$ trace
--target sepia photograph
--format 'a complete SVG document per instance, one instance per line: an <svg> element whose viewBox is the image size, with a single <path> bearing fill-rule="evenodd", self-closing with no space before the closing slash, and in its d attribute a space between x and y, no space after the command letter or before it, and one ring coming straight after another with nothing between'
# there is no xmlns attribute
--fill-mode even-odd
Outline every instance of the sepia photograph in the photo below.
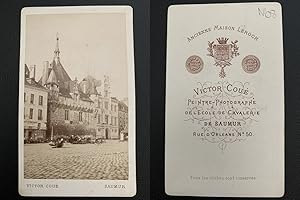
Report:
<svg viewBox="0 0 300 200"><path fill-rule="evenodd" d="M130 120L129 111L134 110L134 106L128 101L133 98L131 85L133 80L129 80L129 74L133 72L132 66L128 66L129 56L134 52L128 52L131 46L128 42L128 17L125 12L110 12L65 13L50 14L46 13L40 14L35 13L26 15L23 43L25 43L23 61L20 66L23 78L23 96L22 115L23 121L21 129L22 135L22 153L23 179L90 180L129 180L129 145L135 145L127 141L135 139L135 131L129 132Z"/></svg>

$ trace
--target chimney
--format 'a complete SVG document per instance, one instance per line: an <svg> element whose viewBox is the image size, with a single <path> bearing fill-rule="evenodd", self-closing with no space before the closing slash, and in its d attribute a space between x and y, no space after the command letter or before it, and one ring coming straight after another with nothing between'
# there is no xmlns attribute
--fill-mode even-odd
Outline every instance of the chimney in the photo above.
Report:
<svg viewBox="0 0 300 200"><path fill-rule="evenodd" d="M29 78L33 79L34 81L35 79L36 65L34 65L30 67L29 72L30 70L29 74Z"/></svg>
<svg viewBox="0 0 300 200"><path fill-rule="evenodd" d="M43 66L42 82L43 87L46 83L48 79L49 69L49 62L48 61L44 61Z"/></svg>

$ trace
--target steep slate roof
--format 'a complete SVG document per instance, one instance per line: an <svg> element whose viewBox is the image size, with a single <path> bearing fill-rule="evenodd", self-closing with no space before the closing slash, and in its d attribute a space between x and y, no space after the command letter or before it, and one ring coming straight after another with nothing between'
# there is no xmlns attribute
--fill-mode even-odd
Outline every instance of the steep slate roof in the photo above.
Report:
<svg viewBox="0 0 300 200"><path fill-rule="evenodd" d="M61 88L61 84L63 84L65 82L71 81L71 79L60 62L58 59L57 64L53 58L53 60L50 64L50 67L48 71L48 77L49 77L51 72L54 71L56 76L57 82ZM42 84L42 77L41 77L38 82L40 83L38 84Z"/></svg>
<svg viewBox="0 0 300 200"><path fill-rule="evenodd" d="M54 70L51 70L50 74L48 78L47 83L56 83L57 85L58 81L57 83L57 78L55 73Z"/></svg>
<svg viewBox="0 0 300 200"><path fill-rule="evenodd" d="M119 102L116 97L111 97L111 99L115 101L115 102Z"/></svg>
<svg viewBox="0 0 300 200"><path fill-rule="evenodd" d="M64 97L68 98L72 98L71 94L70 96L70 91L68 89L61 87L63 88L59 88L59 94Z"/></svg>
<svg viewBox="0 0 300 200"><path fill-rule="evenodd" d="M48 90L42 86L37 82L33 79L27 78L25 80L25 85L29 86L34 87L45 90L46 91Z"/></svg>
<svg viewBox="0 0 300 200"><path fill-rule="evenodd" d="M128 107L123 101L119 101L118 105L119 107L119 111L128 111Z"/></svg>
<svg viewBox="0 0 300 200"><path fill-rule="evenodd" d="M57 63L53 60L50 66L51 66L53 71L55 72L57 79L58 83L60 84L66 82L71 81L71 79L60 62L58 59Z"/></svg>
<svg viewBox="0 0 300 200"><path fill-rule="evenodd" d="M89 75L85 78L88 80L90 80L94 82L95 87L101 86L101 80L98 80L93 77L94 76Z"/></svg>
<svg viewBox="0 0 300 200"><path fill-rule="evenodd" d="M50 64L50 66L48 74L48 78L47 83L57 83L59 87L59 94L64 97L71 98L72 98L71 94L69 93L73 93L76 80L72 81L68 74L65 70L60 61L59 56L60 51L59 50L58 43L59 39L57 35L57 41L56 48L54 52L55 56L53 60ZM89 97L89 96L83 93L80 86L78 85L79 94L81 100L86 101L93 102ZM42 82L42 76L39 81L40 86Z"/></svg>
<svg viewBox="0 0 300 200"><path fill-rule="evenodd" d="M89 75L83 79L80 83L80 87L81 91L84 91L84 84L86 87L86 94L92 95L90 94L97 94L95 95L99 94L96 88L97 87L101 86L101 80L97 80L93 77L90 75Z"/></svg>
<svg viewBox="0 0 300 200"><path fill-rule="evenodd" d="M26 63L25 66L25 78L29 78L30 76L30 72L28 67Z"/></svg>
<svg viewBox="0 0 300 200"><path fill-rule="evenodd" d="M85 95L81 90L79 90L80 98L84 101L93 102L89 97L86 93Z"/></svg>
<svg viewBox="0 0 300 200"><path fill-rule="evenodd" d="M124 107L127 108L128 107L123 101L119 101L119 104Z"/></svg>
<svg viewBox="0 0 300 200"><path fill-rule="evenodd" d="M43 75L42 75L38 82L38 84L42 85L42 81ZM48 71L48 75L49 77L49 73Z"/></svg>

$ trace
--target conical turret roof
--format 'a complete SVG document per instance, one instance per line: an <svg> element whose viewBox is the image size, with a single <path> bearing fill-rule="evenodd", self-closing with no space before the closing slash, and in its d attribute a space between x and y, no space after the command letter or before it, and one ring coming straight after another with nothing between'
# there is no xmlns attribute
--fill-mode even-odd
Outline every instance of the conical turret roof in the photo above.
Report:
<svg viewBox="0 0 300 200"><path fill-rule="evenodd" d="M51 70L49 77L47 81L47 84L49 84L53 83L58 84L56 74L54 70Z"/></svg>

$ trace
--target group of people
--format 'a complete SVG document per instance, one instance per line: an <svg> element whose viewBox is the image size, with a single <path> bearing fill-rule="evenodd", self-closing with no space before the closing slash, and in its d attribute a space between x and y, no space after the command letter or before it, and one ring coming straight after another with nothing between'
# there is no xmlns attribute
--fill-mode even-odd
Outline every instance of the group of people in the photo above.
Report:
<svg viewBox="0 0 300 200"><path fill-rule="evenodd" d="M87 144L102 143L106 141L102 138L96 138L94 139L90 137L81 137L77 135L76 136L72 135L71 135L68 141L69 143L76 144Z"/></svg>
<svg viewBox="0 0 300 200"><path fill-rule="evenodd" d="M61 138L57 138L56 140L50 142L49 145L54 147L59 148L63 147L64 142L64 138L62 136Z"/></svg>
<svg viewBox="0 0 300 200"><path fill-rule="evenodd" d="M50 141L49 145L54 147L59 148L63 147L63 144L66 142L73 144L101 144L105 142L106 141L102 138L99 138L93 139L90 137L81 137L77 135L76 136L72 135L71 136L67 138L63 137L59 137Z"/></svg>

